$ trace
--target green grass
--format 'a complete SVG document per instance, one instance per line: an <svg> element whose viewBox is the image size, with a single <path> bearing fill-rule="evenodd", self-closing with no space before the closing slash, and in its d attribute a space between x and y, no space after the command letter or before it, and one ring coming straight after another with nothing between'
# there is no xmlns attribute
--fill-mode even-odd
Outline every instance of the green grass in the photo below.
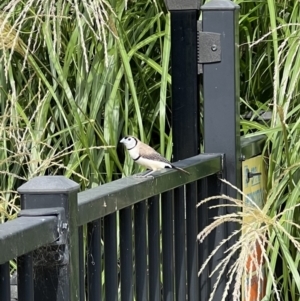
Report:
<svg viewBox="0 0 300 301"><path fill-rule="evenodd" d="M300 7L298 1L238 1L241 7L240 26L241 92L241 112L252 111L253 115L252 120L241 120L241 133L247 137L264 134L267 138L264 155L268 167L267 176L266 201L262 209L247 207L238 200L231 199L227 200L239 210L236 214L217 217L214 223L200 233L199 237L202 241L213 228L230 221L238 222L240 231L233 234L237 239L236 244L228 251L224 260L213 273L218 274L220 278L227 277L228 281L234 284L233 300L240 300L241 275L247 272L246 260L257 242L261 245L263 250L264 262L254 261L253 265L260 266L264 264L267 283L265 300L299 300L300 296L299 276L299 206L300 202L299 175L300 158L299 153L299 122L300 118L299 89L300 85L299 68L300 57L299 46ZM272 118L270 122L262 121L254 121L262 110L272 110ZM250 215L255 219L250 225L243 223L243 218ZM238 258L232 266L228 266L231 257L237 254ZM225 276L227 267L230 272ZM229 292L225 291L224 297ZM253 258L258 256L252 254Z"/></svg>
<svg viewBox="0 0 300 301"><path fill-rule="evenodd" d="M170 126L167 113L170 94L169 58L170 54L170 26L169 17L158 4L147 1L136 3L128 3L126 11L123 1L88 3L75 1L72 7L68 1L30 1L25 8L23 1L16 0L3 2L0 7L2 11L0 19L1 45L0 64L1 71L0 84L1 155L0 159L1 169L2 197L0 214L2 222L18 208L14 205L18 197L15 192L19 185L32 177L47 174L62 174L80 183L83 190L121 177L133 173L136 168L118 145L119 140L123 135L132 134L139 136L145 142L152 140L152 146L160 145L158 150L170 158L171 150Z"/></svg>

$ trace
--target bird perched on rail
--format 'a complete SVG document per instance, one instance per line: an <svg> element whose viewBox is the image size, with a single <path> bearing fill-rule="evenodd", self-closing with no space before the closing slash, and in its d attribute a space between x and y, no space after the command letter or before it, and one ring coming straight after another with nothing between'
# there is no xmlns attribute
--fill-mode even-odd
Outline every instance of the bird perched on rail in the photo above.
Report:
<svg viewBox="0 0 300 301"><path fill-rule="evenodd" d="M135 137L131 136L126 136L119 142L124 144L128 151L132 159L137 163L151 170L141 177L147 177L154 172L161 169L170 168L178 170L187 174L189 174L188 172L180 168L173 165L165 158L151 147L141 141Z"/></svg>

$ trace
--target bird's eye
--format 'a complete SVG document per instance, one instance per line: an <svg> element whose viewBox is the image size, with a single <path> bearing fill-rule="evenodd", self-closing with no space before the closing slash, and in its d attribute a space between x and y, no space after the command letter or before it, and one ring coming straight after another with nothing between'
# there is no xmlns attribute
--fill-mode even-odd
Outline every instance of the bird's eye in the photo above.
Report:
<svg viewBox="0 0 300 301"><path fill-rule="evenodd" d="M128 141L131 141L131 138L128 138Z"/></svg>

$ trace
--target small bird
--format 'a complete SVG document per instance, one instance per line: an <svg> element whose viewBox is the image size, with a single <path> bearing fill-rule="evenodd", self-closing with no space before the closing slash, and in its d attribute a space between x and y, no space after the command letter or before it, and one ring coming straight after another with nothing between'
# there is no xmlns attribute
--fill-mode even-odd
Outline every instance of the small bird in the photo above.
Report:
<svg viewBox="0 0 300 301"><path fill-rule="evenodd" d="M151 147L141 141L135 137L131 136L127 136L121 139L120 143L124 144L128 151L132 159L137 163L151 170L141 177L147 177L154 172L166 168L172 168L178 170L187 174L189 174L188 172L180 168L173 165L165 158Z"/></svg>

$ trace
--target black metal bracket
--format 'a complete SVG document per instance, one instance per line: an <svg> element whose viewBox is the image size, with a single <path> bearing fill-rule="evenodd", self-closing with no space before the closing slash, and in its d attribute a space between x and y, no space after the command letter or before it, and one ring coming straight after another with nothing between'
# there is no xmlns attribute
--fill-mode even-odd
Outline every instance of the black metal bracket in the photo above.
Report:
<svg viewBox="0 0 300 301"><path fill-rule="evenodd" d="M256 176L261 176L262 174L261 172L253 173L247 168L246 169L246 183L249 183L251 178L255 177Z"/></svg>
<svg viewBox="0 0 300 301"><path fill-rule="evenodd" d="M263 173L260 172L256 173L248 172L247 176L248 178L249 179L254 177L255 176L259 176Z"/></svg>
<svg viewBox="0 0 300 301"><path fill-rule="evenodd" d="M203 72L203 64L219 62L221 62L221 34L217 33L209 32L203 32L202 29L202 21L197 21L197 29L198 59L198 74L204 73Z"/></svg>
<svg viewBox="0 0 300 301"><path fill-rule="evenodd" d="M51 208L31 209L29 209L22 210L18 213L18 217L31 217L52 216L56 216L57 218L57 240L51 244L54 245L61 245L66 244L67 237L66 233L68 228L68 225L65 214L65 209L62 207L55 207Z"/></svg>

